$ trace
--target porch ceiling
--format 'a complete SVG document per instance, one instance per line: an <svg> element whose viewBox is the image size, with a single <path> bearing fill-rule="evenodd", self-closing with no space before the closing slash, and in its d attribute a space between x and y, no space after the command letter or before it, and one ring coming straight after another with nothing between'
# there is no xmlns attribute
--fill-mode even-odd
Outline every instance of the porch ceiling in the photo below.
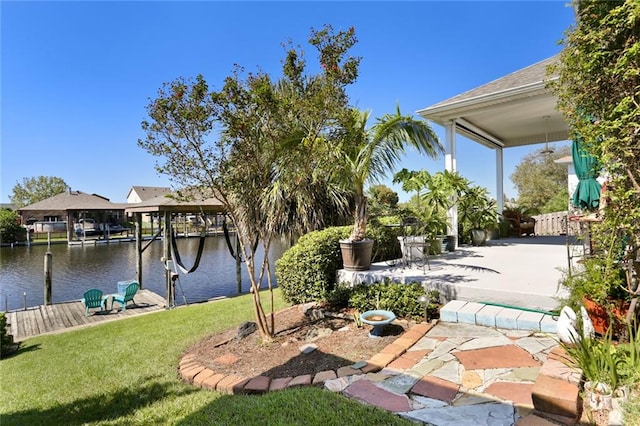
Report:
<svg viewBox="0 0 640 426"><path fill-rule="evenodd" d="M547 82L558 77L547 75L547 67L558 59L553 57L458 95L444 101L418 111L419 115L442 126L455 119L457 123L457 131L470 139L490 147L501 146L505 148L539 143L550 142L565 140L569 138L568 128L561 113L557 109L557 96L553 95L547 87Z"/></svg>

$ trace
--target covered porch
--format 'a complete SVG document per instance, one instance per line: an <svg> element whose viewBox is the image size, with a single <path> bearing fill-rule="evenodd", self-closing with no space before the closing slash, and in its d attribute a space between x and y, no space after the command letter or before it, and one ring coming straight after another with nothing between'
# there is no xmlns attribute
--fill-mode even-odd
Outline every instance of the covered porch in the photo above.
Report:
<svg viewBox="0 0 640 426"><path fill-rule="evenodd" d="M557 76L549 75L547 68L558 61L557 55L512 73L493 81L417 111L420 116L445 128L445 169L451 172L457 172L457 137L462 136L491 149L495 150L496 176L496 197L498 213L504 211L504 164L503 149L527 145L550 143L569 139L569 130L562 115L557 109L557 96L553 95L548 87L549 82L556 80ZM449 235L457 235L458 223L457 209L455 205L448 211Z"/></svg>
<svg viewBox="0 0 640 426"><path fill-rule="evenodd" d="M354 284L380 282L388 279L394 282L408 283L416 281L422 283L426 290L435 289L440 291L442 302L457 300L505 305L534 310L551 311L560 308L558 299L566 296L559 284L563 270L567 270L570 261L575 262L580 258L575 255L582 250L582 245L571 236L540 236L533 238L505 238L487 241L486 247L463 246L452 252L447 252L429 257L428 267L412 263L406 266L399 263L392 267L386 262L374 263L369 271L338 271L338 281Z"/></svg>

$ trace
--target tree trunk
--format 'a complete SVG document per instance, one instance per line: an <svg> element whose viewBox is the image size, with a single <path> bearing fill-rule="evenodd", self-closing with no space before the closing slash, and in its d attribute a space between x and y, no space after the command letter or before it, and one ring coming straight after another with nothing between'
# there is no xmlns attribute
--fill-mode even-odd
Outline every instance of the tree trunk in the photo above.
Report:
<svg viewBox="0 0 640 426"><path fill-rule="evenodd" d="M353 241L360 241L365 238L367 222L367 200L365 194L357 194L355 200L355 221L354 228L351 234L350 239Z"/></svg>

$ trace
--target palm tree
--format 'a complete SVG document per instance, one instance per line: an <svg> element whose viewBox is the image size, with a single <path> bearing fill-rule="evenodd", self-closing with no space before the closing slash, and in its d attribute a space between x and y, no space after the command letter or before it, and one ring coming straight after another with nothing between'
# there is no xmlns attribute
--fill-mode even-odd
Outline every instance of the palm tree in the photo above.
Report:
<svg viewBox="0 0 640 426"><path fill-rule="evenodd" d="M350 188L353 192L355 207L354 212L355 222L353 231L350 236L349 241L361 241L365 238L367 221L367 201L364 188L365 184L377 182L389 172L393 171L406 151L405 147L412 147L417 151L432 158L436 158L443 152L443 148L435 132L425 121L417 120L410 116L402 114L398 105L395 114L387 114L377 120L373 126L367 129L366 125L370 115L369 111L352 110L350 120L345 129L345 135L336 153L339 162L344 168L340 169L339 179L345 186Z"/></svg>

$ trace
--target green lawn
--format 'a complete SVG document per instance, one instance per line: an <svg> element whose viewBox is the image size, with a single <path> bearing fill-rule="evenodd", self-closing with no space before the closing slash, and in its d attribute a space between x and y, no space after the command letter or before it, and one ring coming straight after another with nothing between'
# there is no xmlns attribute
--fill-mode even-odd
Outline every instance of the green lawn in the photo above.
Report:
<svg viewBox="0 0 640 426"><path fill-rule="evenodd" d="M253 320L251 297L247 295L239 297L126 319L57 335L44 336L27 340L16 355L0 361L1 386L0 393L0 425L150 424L309 425L315 424L332 425L354 424L373 425L413 424L398 417L318 388L301 388L257 396L232 396L199 389L183 383L177 378L177 364L181 355L190 345L209 334L235 326L245 320ZM277 291L277 310L286 306Z"/></svg>

